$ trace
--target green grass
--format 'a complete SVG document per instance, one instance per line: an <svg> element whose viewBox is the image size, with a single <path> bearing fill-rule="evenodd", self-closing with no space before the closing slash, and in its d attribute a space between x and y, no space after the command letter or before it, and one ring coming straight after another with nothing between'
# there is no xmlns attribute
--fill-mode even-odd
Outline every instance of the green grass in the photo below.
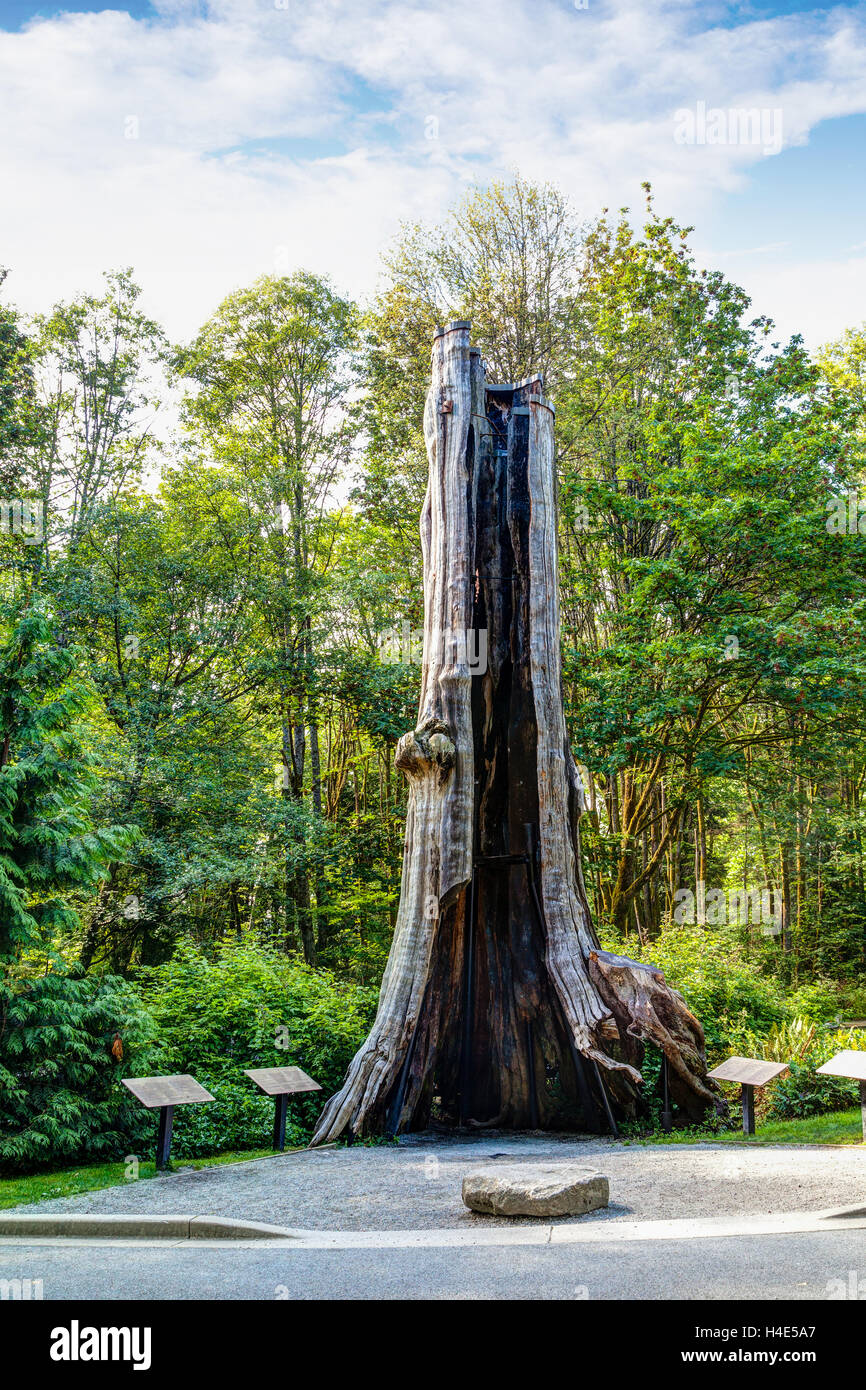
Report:
<svg viewBox="0 0 866 1390"><path fill-rule="evenodd" d="M139 1163L137 1179L126 1178L126 1164L116 1163L72 1167L51 1172L0 1180L0 1210L43 1200L116 1186L122 1186L133 1180L141 1180L154 1177L156 1172L154 1161ZM179 1159L171 1163L169 1171L176 1171L181 1168L199 1168L249 1161L274 1155L273 1149L256 1149L247 1151L233 1151L201 1159ZM287 1148L286 1153L299 1151Z"/></svg>
<svg viewBox="0 0 866 1390"><path fill-rule="evenodd" d="M650 1143L682 1143L711 1142L745 1144L813 1144L846 1145L863 1143L860 1107L847 1110L787 1121L768 1121L759 1125L754 1136L745 1136L740 1129L719 1132L704 1128L692 1128L669 1135L657 1134L632 1139L631 1142Z"/></svg>

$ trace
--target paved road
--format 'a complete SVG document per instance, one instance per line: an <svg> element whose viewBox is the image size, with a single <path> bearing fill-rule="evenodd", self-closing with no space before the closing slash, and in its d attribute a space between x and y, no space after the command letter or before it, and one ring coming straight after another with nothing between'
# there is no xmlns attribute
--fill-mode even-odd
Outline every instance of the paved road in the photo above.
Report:
<svg viewBox="0 0 866 1390"><path fill-rule="evenodd" d="M42 1278L45 1299L221 1300L404 1299L463 1300L485 1299L562 1300L658 1299L823 1300L859 1279L866 1295L866 1231L851 1230L686 1240L594 1240L590 1243L501 1246L329 1249L178 1244L57 1243L0 1245L0 1279Z"/></svg>
<svg viewBox="0 0 866 1390"><path fill-rule="evenodd" d="M0 1244L0 1279L42 1279L45 1299L254 1299L642 1299L826 1300L835 1289L866 1286L866 1213L847 1222L817 1216L829 1208L866 1208L866 1149L772 1149L700 1145L654 1148L551 1138L493 1136L465 1141L422 1136L395 1146L327 1150L165 1177L33 1205L24 1211L205 1214L261 1221L306 1232L291 1242L10 1241ZM499 1160L577 1160L610 1175L611 1207L584 1217L547 1224L483 1217L468 1212L460 1200L461 1176L469 1165Z"/></svg>

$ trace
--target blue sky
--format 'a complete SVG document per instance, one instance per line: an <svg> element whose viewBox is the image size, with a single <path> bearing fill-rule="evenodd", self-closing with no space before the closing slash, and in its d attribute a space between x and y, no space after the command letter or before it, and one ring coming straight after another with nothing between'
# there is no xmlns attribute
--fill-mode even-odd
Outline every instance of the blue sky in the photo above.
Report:
<svg viewBox="0 0 866 1390"><path fill-rule="evenodd" d="M111 5L96 3L78 3L56 4L51 3L33 4L26 0L0 0L0 27L9 31L19 30L31 20L55 18L62 13L96 13L110 9L124 10L135 18L156 18L157 12L149 2L140 3L135 0L131 3Z"/></svg>
<svg viewBox="0 0 866 1390"><path fill-rule="evenodd" d="M558 182L587 217L607 205L641 207L640 181L651 179L660 209L694 225L698 256L746 286L756 308L816 345L866 317L866 3L814 6L799 0L730 4L701 0L486 0L261 0L158 0L105 6L0 0L0 180L15 191L0 210L0 263L10 266L9 293L27 311L98 283L101 268L133 264L152 310L176 337L188 336L229 290L264 272L303 266L330 274L340 288L363 296L375 288L379 250L403 220L438 219L468 186L513 172ZM775 133L769 151L733 113L748 110Z"/></svg>

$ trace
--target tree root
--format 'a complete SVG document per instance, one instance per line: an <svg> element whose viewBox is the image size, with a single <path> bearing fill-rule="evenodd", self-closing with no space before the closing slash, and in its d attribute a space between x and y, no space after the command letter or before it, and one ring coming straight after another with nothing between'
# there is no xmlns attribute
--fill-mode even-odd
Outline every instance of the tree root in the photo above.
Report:
<svg viewBox="0 0 866 1390"><path fill-rule="evenodd" d="M691 1119L700 1120L711 1106L719 1114L727 1113L727 1105L716 1083L708 1078L704 1033L700 1023L688 1009L681 995L668 985L661 970L656 966L596 949L589 953L589 973L600 995L615 1019L627 1059L639 1063L643 1042L658 1046L668 1060L671 1098ZM604 1061L600 1052L596 1060Z"/></svg>

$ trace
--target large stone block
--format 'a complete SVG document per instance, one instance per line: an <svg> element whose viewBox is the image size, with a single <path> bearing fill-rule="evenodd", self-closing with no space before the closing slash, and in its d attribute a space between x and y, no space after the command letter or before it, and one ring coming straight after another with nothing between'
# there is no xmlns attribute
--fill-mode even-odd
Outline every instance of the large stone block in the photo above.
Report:
<svg viewBox="0 0 866 1390"><path fill-rule="evenodd" d="M504 1163L469 1170L463 1178L462 1195L464 1203L473 1211L500 1216L525 1216L552 1217L578 1215L606 1206L609 1201L609 1183L606 1177L591 1169L569 1164Z"/></svg>

